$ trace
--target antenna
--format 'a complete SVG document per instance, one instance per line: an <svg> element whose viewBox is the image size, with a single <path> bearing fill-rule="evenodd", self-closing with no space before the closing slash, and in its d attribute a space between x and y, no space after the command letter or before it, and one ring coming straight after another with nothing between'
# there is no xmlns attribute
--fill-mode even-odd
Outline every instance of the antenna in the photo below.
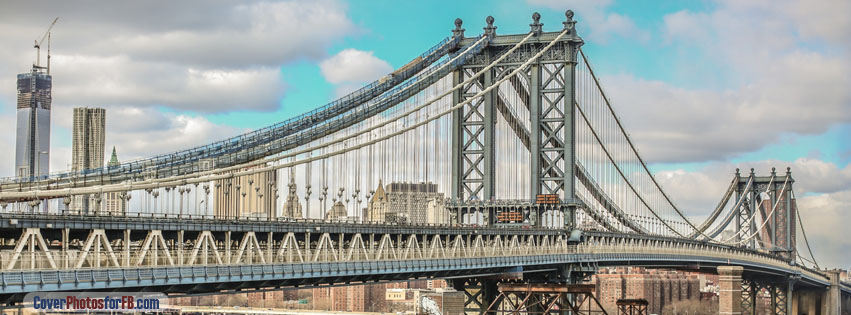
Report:
<svg viewBox="0 0 851 315"><path fill-rule="evenodd" d="M53 21L47 30L41 38L41 40L35 40L34 46L37 50L37 57L36 64L33 66L36 68L41 68L40 65L40 49L41 45L46 38L49 38L50 32L53 26L57 23L58 19L58 17L53 20ZM48 52L49 50L49 45L50 45L48 40ZM48 62L49 60L49 52L48 54Z"/></svg>
<svg viewBox="0 0 851 315"><path fill-rule="evenodd" d="M50 58L51 58L50 54L50 50L51 36L49 32L48 33L48 40L47 59L47 73L49 76L50 72Z"/></svg>

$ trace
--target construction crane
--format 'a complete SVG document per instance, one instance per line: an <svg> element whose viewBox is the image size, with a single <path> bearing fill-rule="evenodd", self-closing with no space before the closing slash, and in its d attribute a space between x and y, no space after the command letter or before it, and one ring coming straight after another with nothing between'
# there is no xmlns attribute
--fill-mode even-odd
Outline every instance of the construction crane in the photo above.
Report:
<svg viewBox="0 0 851 315"><path fill-rule="evenodd" d="M47 70L49 75L50 55L50 32L53 27L58 21L58 17L56 17L51 24L40 40L35 40L34 46L37 50L37 58L36 62L34 66L36 68L42 68L40 65L40 48L44 40L48 38L48 45L47 66Z"/></svg>

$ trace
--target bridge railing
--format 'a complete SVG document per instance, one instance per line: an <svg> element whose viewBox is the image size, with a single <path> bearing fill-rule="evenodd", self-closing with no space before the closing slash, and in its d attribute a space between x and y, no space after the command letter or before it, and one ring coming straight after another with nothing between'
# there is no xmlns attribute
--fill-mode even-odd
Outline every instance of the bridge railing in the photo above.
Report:
<svg viewBox="0 0 851 315"><path fill-rule="evenodd" d="M85 254L78 250L71 250L64 253L57 251L46 253L24 253L10 266L12 252L0 252L0 262L5 270L91 269L118 268L130 266L179 266L301 263L300 255L304 255L303 251L293 249L281 250L262 248L258 250L222 249L214 253L210 249L206 257L201 256L201 252L192 249L178 250L168 250L168 256L163 252L149 252L141 254L135 251L126 257L121 250L114 250L114 256L109 255L104 248L100 254L90 253ZM742 252L726 251L714 251L709 249L668 248L622 245L589 245L550 246L537 248L532 251L520 248L497 252L487 248L470 248L457 252L450 252L438 258L467 258L502 257L514 255L584 254L593 255L603 255L625 261L640 261L650 255L665 255L681 257L711 257L725 260L729 259L732 265L742 260L773 266L782 269L790 269L789 265L782 261ZM424 259L424 255L414 254L403 257L388 255L379 255L377 248L371 252L355 254L344 261L390 261ZM312 251L306 262L341 262L341 250L336 247ZM397 255L406 248L396 248ZM230 263L225 260L230 257ZM291 257L289 261L285 257Z"/></svg>
<svg viewBox="0 0 851 315"><path fill-rule="evenodd" d="M328 224L335 225L341 224L367 226L378 226L422 227L486 227L482 224L472 223L454 223L450 222L442 223L397 222L379 221L373 221L368 219L346 218L330 219L308 218L277 217L271 219L265 216L242 216L154 213L141 213L137 212L127 213L119 213L101 212L89 213L68 210L47 215L33 212L0 212L0 218L9 219L58 220L79 219L93 222L104 221L109 221L113 222L117 219L137 220L147 222L155 222L160 221L172 223L286 223ZM557 229L557 227L536 227L517 225L492 225L487 228L512 230L522 229L526 230L538 228L549 229Z"/></svg>
<svg viewBox="0 0 851 315"><path fill-rule="evenodd" d="M113 257L104 249L98 254L73 250L65 252L55 251L48 253L38 252L32 253L26 252L13 259L11 252L0 252L1 271L92 269L111 269L143 266L147 267L158 266L229 266L313 263L321 262L402 261L429 259L477 258L504 257L519 255L529 256L577 253L577 245L569 245L568 248L546 247L532 249L516 248L498 252L488 248L469 248L459 251L448 250L445 255L429 257L420 249L415 253L411 252L404 256L405 248L394 248L392 252L384 252L379 248L369 249L365 252L342 253L338 248L317 249L310 252L309 257L305 257L305 252L293 249L283 250L264 248L260 251L235 249L212 251L208 250L206 258L201 252L192 249L178 250L168 250L167 253L150 251L141 255L136 249L128 255L124 255L123 251L116 249Z"/></svg>

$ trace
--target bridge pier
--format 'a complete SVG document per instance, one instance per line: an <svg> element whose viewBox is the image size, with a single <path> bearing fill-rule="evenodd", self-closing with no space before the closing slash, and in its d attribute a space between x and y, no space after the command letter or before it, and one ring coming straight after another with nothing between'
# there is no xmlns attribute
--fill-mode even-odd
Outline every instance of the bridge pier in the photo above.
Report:
<svg viewBox="0 0 851 315"><path fill-rule="evenodd" d="M842 300L840 288L839 270L830 270L825 272L829 278L830 286L826 290L818 289L800 289L793 292L790 304L790 314L802 314L813 315L817 314L826 315L843 315L843 303L848 303Z"/></svg>
<svg viewBox="0 0 851 315"><path fill-rule="evenodd" d="M840 271L835 269L827 271L828 276L830 281L830 287L826 293L826 303L823 305L827 308L821 312L822 314L829 315L841 315L841 308Z"/></svg>
<svg viewBox="0 0 851 315"><path fill-rule="evenodd" d="M816 314L821 311L820 306L822 303L822 294L814 290L797 290L793 292L790 310L790 314Z"/></svg>
<svg viewBox="0 0 851 315"><path fill-rule="evenodd" d="M497 279L491 278L473 278L463 279L452 279L452 285L455 290L465 293L465 298L464 307L465 313L474 314L484 314L492 303L498 294Z"/></svg>
<svg viewBox="0 0 851 315"><path fill-rule="evenodd" d="M719 314L739 315L742 314L742 277L743 267L739 266L720 266L716 268L719 275Z"/></svg>

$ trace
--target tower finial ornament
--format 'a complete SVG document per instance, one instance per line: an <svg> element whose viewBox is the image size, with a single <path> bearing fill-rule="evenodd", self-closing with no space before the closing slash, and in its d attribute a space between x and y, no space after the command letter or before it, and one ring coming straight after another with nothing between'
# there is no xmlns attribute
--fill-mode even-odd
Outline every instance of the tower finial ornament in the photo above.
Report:
<svg viewBox="0 0 851 315"><path fill-rule="evenodd" d="M463 22L461 18L456 18L454 22L455 27L456 28L452 30L453 36L459 37L459 36L463 38L465 29L463 28L462 27Z"/></svg>
<svg viewBox="0 0 851 315"><path fill-rule="evenodd" d="M539 22L541 17L539 13L538 12L534 12L532 16L533 23L531 24L530 25L531 29L530 31L536 35L540 35L541 31L542 33L542 28L543 24Z"/></svg>
<svg viewBox="0 0 851 315"><path fill-rule="evenodd" d="M485 35L490 36L496 36L495 31L497 27L496 27L492 24L494 23L494 19L492 16L488 16L486 19L487 26L484 28L485 34Z"/></svg>
<svg viewBox="0 0 851 315"><path fill-rule="evenodd" d="M576 21L574 21L574 12L571 10L567 10L565 13L566 21L562 23L564 24L564 29L568 31L568 34L572 34L575 35L575 27Z"/></svg>

